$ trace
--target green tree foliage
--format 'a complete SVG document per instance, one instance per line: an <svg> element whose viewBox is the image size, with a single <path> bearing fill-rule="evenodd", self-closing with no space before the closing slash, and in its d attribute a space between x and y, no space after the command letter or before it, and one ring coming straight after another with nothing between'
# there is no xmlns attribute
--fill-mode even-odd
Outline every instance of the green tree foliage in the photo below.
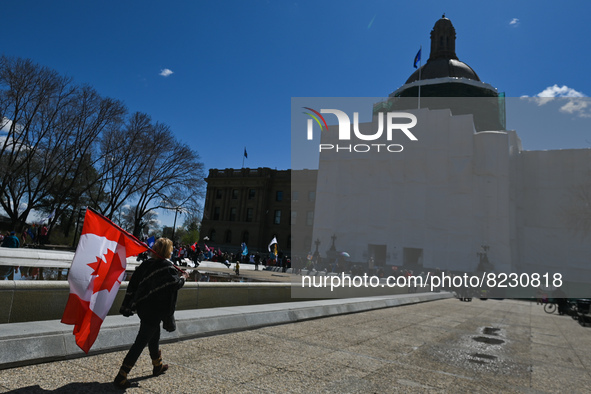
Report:
<svg viewBox="0 0 591 394"><path fill-rule="evenodd" d="M200 232L199 231L201 222L198 215L194 213L187 214L187 216L183 224L183 228L184 228L186 232L181 239L182 244L191 245L198 241Z"/></svg>

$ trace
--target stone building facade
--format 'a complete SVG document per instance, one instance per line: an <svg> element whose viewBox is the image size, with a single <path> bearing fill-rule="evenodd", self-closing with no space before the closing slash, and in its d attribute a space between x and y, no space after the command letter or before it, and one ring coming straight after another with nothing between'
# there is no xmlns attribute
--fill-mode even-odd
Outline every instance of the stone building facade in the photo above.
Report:
<svg viewBox="0 0 591 394"><path fill-rule="evenodd" d="M211 169L206 179L207 187L204 214L201 231L201 240L207 237L206 244L211 247L219 247L225 251L239 251L242 242L246 243L250 251L268 252L268 245L275 236L280 250L289 255L292 247L292 237L291 224L302 229L302 234L311 233L313 216L314 194L310 194L310 190L315 190L316 171L312 171L305 176L297 178L304 180L296 190L292 190L292 170L276 170L269 168L243 169ZM311 235L304 240L310 241Z"/></svg>
<svg viewBox="0 0 591 394"><path fill-rule="evenodd" d="M591 149L525 151L516 130L506 130L504 116L505 99L495 88L482 82L475 72L455 56L455 30L448 18L441 18L433 28L430 60L416 72L386 100L373 106L373 121L357 125L365 137L380 129L377 115L384 112L403 110L416 116L417 122L412 132L418 137L417 141L404 140L404 150L397 153L334 149L320 152L313 236L322 243L321 253L326 254L333 237L337 236L337 249L349 253L351 262L365 263L371 260L388 271L395 265L420 272L438 269L456 272L491 272L517 275L524 281L532 278L532 274L542 275L542 284L551 289L560 284L569 297L591 297L591 246L590 238ZM353 142L340 140L338 125L321 134L321 144L328 146ZM536 287L528 285L517 296L530 296L529 290ZM308 118L303 115L300 122L302 131ZM418 106L419 86L422 97ZM363 148L368 141L358 141ZM326 104L322 108L336 108ZM524 116L514 111L513 116Z"/></svg>

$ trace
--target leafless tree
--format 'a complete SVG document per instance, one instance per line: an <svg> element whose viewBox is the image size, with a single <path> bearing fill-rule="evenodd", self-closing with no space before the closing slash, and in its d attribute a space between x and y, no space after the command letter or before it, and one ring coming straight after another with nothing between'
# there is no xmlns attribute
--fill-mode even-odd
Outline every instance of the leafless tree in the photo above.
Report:
<svg viewBox="0 0 591 394"><path fill-rule="evenodd" d="M199 199L203 196L204 176L203 163L200 162L197 152L175 139L168 126L157 122L150 131L151 146L144 151L142 181L138 190L135 216L134 235L138 235L142 225L142 218L148 213L157 209L169 209L179 207L187 209L196 209Z"/></svg>
<svg viewBox="0 0 591 394"><path fill-rule="evenodd" d="M1 56L0 61L0 206L10 217L15 227L25 222L32 210L55 212L54 223L60 216L69 217L66 221L73 221L80 206L91 205L110 218L126 204L133 204L133 232L139 236L143 223L156 209L173 207L193 211L198 210L204 187L203 165L195 151L175 138L168 126L153 122L147 114L135 113L126 118L126 108L120 101L100 96L91 86L75 86L70 79L28 60Z"/></svg>
<svg viewBox="0 0 591 394"><path fill-rule="evenodd" d="M145 215L142 219L142 227L140 231L140 235L147 235L154 232L159 229L159 225L158 216L156 212L152 211ZM121 227L132 233L135 223L135 217L136 207L134 206L124 205L121 210Z"/></svg>
<svg viewBox="0 0 591 394"><path fill-rule="evenodd" d="M98 186L90 196L94 205L106 216L112 219L114 214L119 211L126 202L130 201L137 192L143 178L145 156L144 151L153 143L148 140L152 126L150 117L142 113L134 113L128 119L124 127L111 129L104 133L101 142L101 161L98 165L101 180Z"/></svg>
<svg viewBox="0 0 591 394"><path fill-rule="evenodd" d="M0 149L0 205L12 220L14 226L25 222L29 214L47 194L47 183L52 175L59 172L62 146L68 138L67 133L62 133L60 129L62 111L71 105L76 95L76 89L68 78L62 77L52 70L35 64L29 60L3 57L0 61L0 127L3 131Z"/></svg>
<svg viewBox="0 0 591 394"><path fill-rule="evenodd" d="M79 89L71 106L62 114L61 131L68 136L61 145L61 149L58 153L62 155L57 158L61 164L58 170L48 180L50 184L50 197L47 203L47 208L56 212L53 220L57 220L64 208L74 212L87 201L86 197L101 182L100 172L97 172L98 164L105 161L103 154L98 148L99 137L103 134L121 128L122 118L126 110L124 105L119 101L102 97L92 88L86 86Z"/></svg>

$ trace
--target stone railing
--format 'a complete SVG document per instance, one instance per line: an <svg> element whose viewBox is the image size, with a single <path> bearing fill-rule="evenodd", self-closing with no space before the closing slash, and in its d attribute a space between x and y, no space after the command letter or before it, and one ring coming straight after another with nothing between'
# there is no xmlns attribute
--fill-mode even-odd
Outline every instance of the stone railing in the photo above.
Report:
<svg viewBox="0 0 591 394"><path fill-rule="evenodd" d="M7 323L61 319L69 294L69 285L67 281L11 281L5 280L0 282L0 324ZM177 303L177 310L185 310L220 307L263 304L295 301L291 297L291 285L287 283L227 282L187 282L179 292ZM123 282L111 309L109 315L117 315L127 286L127 282Z"/></svg>

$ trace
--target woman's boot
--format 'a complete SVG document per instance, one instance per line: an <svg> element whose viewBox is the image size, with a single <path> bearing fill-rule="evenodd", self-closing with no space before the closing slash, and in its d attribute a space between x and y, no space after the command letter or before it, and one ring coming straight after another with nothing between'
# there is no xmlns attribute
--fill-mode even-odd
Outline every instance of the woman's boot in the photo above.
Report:
<svg viewBox="0 0 591 394"><path fill-rule="evenodd" d="M127 364L122 364L118 374L115 378L113 383L116 387L123 388L129 388L132 384L127 380L127 376L133 366L125 365Z"/></svg>
<svg viewBox="0 0 591 394"><path fill-rule="evenodd" d="M153 376L158 376L162 374L168 369L168 365L162 363L161 350L159 350L158 357L159 358L153 359L152 358L153 370Z"/></svg>

